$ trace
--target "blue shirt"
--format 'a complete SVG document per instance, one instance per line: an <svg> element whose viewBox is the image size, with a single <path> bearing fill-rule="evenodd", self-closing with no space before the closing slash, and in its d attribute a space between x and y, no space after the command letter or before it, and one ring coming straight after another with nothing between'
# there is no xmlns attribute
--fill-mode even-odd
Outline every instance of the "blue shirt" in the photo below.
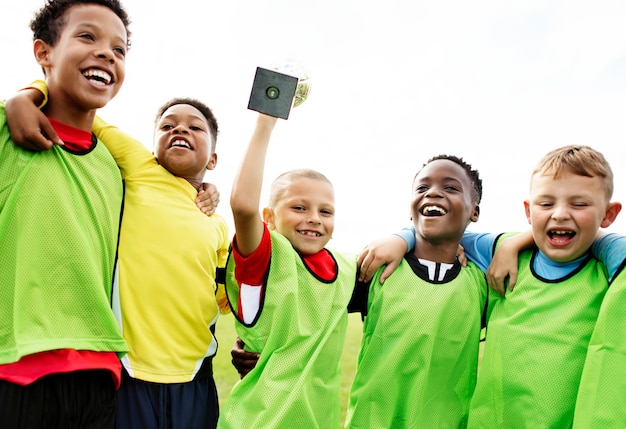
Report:
<svg viewBox="0 0 626 429"><path fill-rule="evenodd" d="M608 271L611 282L626 258L626 237L615 233L608 233L595 240L591 249L592 255L602 262ZM461 241L467 257L475 263L485 272L493 257L494 245L500 234L490 233L479 233L466 231ZM538 251L533 266L535 272L544 278L552 280L564 277L576 269L585 258L585 256L563 263L553 261L540 251ZM402 229L395 234L404 239L407 243L409 251L413 250L415 246L415 228L411 226Z"/></svg>

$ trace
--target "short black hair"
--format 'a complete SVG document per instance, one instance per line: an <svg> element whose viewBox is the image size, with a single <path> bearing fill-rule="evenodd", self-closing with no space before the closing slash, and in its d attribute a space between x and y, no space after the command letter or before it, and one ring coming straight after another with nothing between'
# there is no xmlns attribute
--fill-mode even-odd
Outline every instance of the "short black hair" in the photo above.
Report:
<svg viewBox="0 0 626 429"><path fill-rule="evenodd" d="M66 22L64 15L67 10L76 5L90 4L101 5L109 8L118 16L124 25L127 35L126 47L130 49L130 30L129 32L130 19L124 8L118 0L46 0L45 4L36 12L30 23L30 27L33 33L33 40L40 39L54 47L59 40L63 28Z"/></svg>
<svg viewBox="0 0 626 429"><path fill-rule="evenodd" d="M194 98L184 97L177 97L168 101L158 109L155 119L155 125L159 122L164 113L171 107L177 105L190 105L200 111L207 121L210 129L210 134L213 138L212 149L215 150L215 145L217 140L218 130L218 123L211 109L204 103Z"/></svg>
<svg viewBox="0 0 626 429"><path fill-rule="evenodd" d="M479 172L477 170L473 169L471 165L464 161L463 158L452 155L441 154L433 157L428 160L421 168L434 161L439 160L448 160L453 162L457 164L463 168L467 174L472 184L473 190L473 197L476 203L479 204L482 198L482 181L479 176Z"/></svg>

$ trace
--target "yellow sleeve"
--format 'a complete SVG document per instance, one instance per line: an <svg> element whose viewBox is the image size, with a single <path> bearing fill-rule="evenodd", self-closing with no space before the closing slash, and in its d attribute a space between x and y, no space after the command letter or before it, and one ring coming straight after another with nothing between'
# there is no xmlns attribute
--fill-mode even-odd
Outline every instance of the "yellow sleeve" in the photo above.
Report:
<svg viewBox="0 0 626 429"><path fill-rule="evenodd" d="M230 239L228 233L228 227L225 220L222 217L221 233L220 246L217 250L217 264L218 268L225 268L228 256L228 252L230 243ZM215 294L217 303L221 314L227 314L231 312L230 305L229 305L224 284L220 282L216 282L216 290ZM220 216L215 214L212 216Z"/></svg>
<svg viewBox="0 0 626 429"><path fill-rule="evenodd" d="M48 100L48 90L46 82L43 80L35 80L28 86L24 88L22 88L22 90L27 89L35 89L41 92L43 96L44 97L42 103L37 107L40 109L44 107L47 104Z"/></svg>
<svg viewBox="0 0 626 429"><path fill-rule="evenodd" d="M93 125L92 130L96 136L107 148L115 160L122 173L123 178L134 173L143 167L148 163L152 162L154 158L148 149L139 141L130 136L116 127L107 123L96 115Z"/></svg>
<svg viewBox="0 0 626 429"><path fill-rule="evenodd" d="M96 137L103 142L117 161L118 156L121 156L124 146L140 143L116 127L107 123L100 117L96 116L93 123L92 130Z"/></svg>

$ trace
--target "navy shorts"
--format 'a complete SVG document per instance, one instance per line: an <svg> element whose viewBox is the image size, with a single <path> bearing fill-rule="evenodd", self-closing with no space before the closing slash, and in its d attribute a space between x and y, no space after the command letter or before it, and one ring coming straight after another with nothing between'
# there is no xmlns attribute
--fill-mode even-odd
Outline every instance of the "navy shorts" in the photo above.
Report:
<svg viewBox="0 0 626 429"><path fill-rule="evenodd" d="M116 392L111 372L104 370L83 370L73 372L53 374L41 378L31 384L25 386L0 380L0 423L3 428L62 429L111 429L115 428L116 402Z"/></svg>
<svg viewBox="0 0 626 429"><path fill-rule="evenodd" d="M212 429L216 428L219 412L218 395L213 376L204 377L185 383L175 383L167 384L147 382L130 377L123 368L121 385L118 395L117 429L126 429L148 428L153 429L179 429L183 428L204 429Z"/></svg>

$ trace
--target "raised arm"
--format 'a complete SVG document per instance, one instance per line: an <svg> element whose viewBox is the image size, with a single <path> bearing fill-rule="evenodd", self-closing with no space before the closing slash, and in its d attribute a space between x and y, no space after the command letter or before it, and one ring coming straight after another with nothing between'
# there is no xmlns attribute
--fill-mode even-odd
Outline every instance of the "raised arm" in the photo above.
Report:
<svg viewBox="0 0 626 429"><path fill-rule="evenodd" d="M234 221L236 234L236 245L239 252L242 256L248 256L259 246L264 231L262 218L259 210L266 155L271 135L277 119L263 114L259 114L254 131L238 171L235 176L230 198L230 203Z"/></svg>

